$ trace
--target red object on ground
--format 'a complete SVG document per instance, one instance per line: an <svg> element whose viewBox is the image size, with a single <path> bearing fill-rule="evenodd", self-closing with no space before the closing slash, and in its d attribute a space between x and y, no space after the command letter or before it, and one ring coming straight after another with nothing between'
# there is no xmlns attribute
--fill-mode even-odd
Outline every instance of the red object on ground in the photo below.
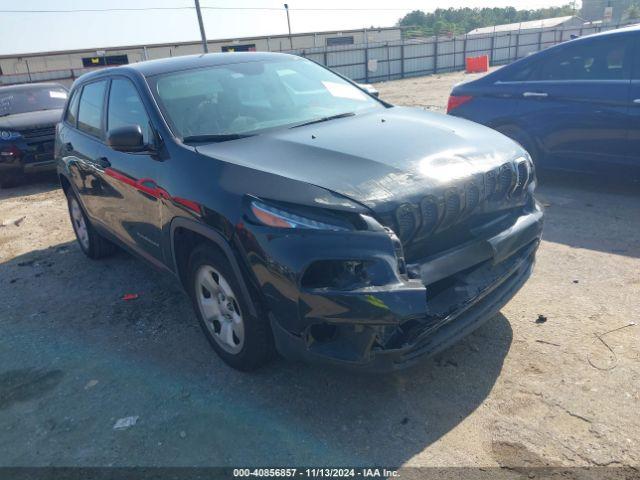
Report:
<svg viewBox="0 0 640 480"><path fill-rule="evenodd" d="M127 301L134 300L139 298L139 295L137 294L125 294L124 296L123 294L122 300Z"/></svg>
<svg viewBox="0 0 640 480"><path fill-rule="evenodd" d="M474 73L487 72L489 68L489 58L486 54L482 56L474 57L470 57L466 58L466 73Z"/></svg>

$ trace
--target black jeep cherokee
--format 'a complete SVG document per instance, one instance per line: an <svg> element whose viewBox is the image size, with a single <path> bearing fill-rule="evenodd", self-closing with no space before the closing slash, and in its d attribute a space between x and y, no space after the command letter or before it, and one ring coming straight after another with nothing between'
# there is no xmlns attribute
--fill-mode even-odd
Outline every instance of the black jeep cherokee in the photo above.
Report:
<svg viewBox="0 0 640 480"><path fill-rule="evenodd" d="M288 55L265 53L226 53L158 60L86 74L74 84L56 140L59 176L69 202L70 215L81 249L91 258L103 257L120 245L176 276L188 291L204 332L218 354L231 366L248 371L266 362L276 349L285 356L381 371L405 367L450 345L496 314L530 276L542 229L542 213L533 196L535 177L529 154L508 138L475 123L417 109L396 107L376 99L351 82L308 60Z"/></svg>
<svg viewBox="0 0 640 480"><path fill-rule="evenodd" d="M40 83L0 87L0 187L14 186L26 173L47 170L55 171L55 163L53 151L56 123L60 120L67 97L67 88L55 83Z"/></svg>

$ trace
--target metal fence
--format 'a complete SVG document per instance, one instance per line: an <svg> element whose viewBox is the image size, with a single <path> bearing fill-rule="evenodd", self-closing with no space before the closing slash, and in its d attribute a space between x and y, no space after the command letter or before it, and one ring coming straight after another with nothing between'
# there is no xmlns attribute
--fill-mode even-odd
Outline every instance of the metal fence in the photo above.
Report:
<svg viewBox="0 0 640 480"><path fill-rule="evenodd" d="M78 69L66 69L30 72L25 73L0 75L0 86L7 85L42 82L54 82L61 83L67 86L71 85L75 79L84 74L97 69L95 68L80 68Z"/></svg>
<svg viewBox="0 0 640 480"><path fill-rule="evenodd" d="M577 27L555 28L542 28L512 31L498 31L488 34L445 36L405 39L392 42L337 46L328 46L291 50L285 52L311 59L328 67L355 81L368 83L461 70L465 69L465 58L487 55L491 65L504 65L543 49L570 39L575 36L582 36L625 26L635 22L628 22L624 24L612 25L590 24ZM0 75L0 85L46 81L56 81L70 85L75 78L96 68L80 68L39 72L31 72L20 74Z"/></svg>
<svg viewBox="0 0 640 480"><path fill-rule="evenodd" d="M622 27L631 23L615 25L587 25L579 27L547 29L543 28L516 31L496 32L488 34L430 37L372 44L324 47L288 51L288 52L311 59L326 66L355 81L368 83L463 70L466 58L484 55L488 55L490 65L503 65L577 36L582 36Z"/></svg>

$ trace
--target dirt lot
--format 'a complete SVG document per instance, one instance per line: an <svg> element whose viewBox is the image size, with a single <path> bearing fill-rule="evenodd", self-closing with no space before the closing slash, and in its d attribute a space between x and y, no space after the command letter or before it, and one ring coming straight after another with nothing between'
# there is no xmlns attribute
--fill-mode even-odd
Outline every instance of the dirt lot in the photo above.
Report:
<svg viewBox="0 0 640 480"><path fill-rule="evenodd" d="M462 72L442 74L426 77L418 77L395 81L378 83L374 86L379 90L381 98L395 105L416 106L445 113L449 94L453 86L459 82L468 81L482 76L484 74L466 74ZM493 67L491 72L497 69L501 67Z"/></svg>
<svg viewBox="0 0 640 480"><path fill-rule="evenodd" d="M74 241L63 196L53 180L43 179L28 186L0 192L0 422L0 465L139 465L269 465L508 466L567 466L620 465L640 466L640 325L630 325L640 321L640 187L580 177L547 175L538 192L547 209L546 230L533 277L499 315L462 342L417 369L391 376L371 377L278 360L253 375L234 372L215 357L200 331L184 294L173 281L124 253L97 263L85 258ZM451 85L465 76L456 74L379 84L382 97L396 103L443 109ZM113 430L117 419L136 415L138 423L125 430ZM120 299L124 293L139 293L139 300L125 302Z"/></svg>

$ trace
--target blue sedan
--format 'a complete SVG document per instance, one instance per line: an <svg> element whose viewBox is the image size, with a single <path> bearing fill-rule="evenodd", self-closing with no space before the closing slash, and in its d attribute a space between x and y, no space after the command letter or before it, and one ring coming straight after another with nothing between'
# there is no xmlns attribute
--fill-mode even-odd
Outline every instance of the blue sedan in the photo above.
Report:
<svg viewBox="0 0 640 480"><path fill-rule="evenodd" d="M455 86L449 100L448 113L492 127L517 141L526 148L539 166L558 169L592 171L627 172L640 170L638 155L640 151L640 25L576 39L524 58L476 80Z"/></svg>

